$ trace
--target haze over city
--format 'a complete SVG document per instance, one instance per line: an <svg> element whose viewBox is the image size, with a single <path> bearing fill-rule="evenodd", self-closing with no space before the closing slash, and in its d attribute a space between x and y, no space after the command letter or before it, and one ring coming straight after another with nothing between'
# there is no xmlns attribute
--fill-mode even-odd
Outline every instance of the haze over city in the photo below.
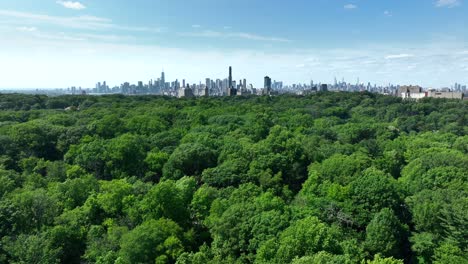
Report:
<svg viewBox="0 0 468 264"><path fill-rule="evenodd" d="M103 0L55 1L16 0L0 2L0 89L38 88L63 88L71 86L94 87L96 82L104 80L113 85L129 82L145 81L158 77L163 67L170 80L185 79L190 83L198 83L206 78L225 78L227 65L236 69L236 79L245 78L255 86L263 87L264 76L268 75L287 84L296 83L324 82L333 83L334 78L355 82L358 78L380 86L390 83L420 85L433 88L449 87L454 83L468 84L468 47L466 26L468 22L466 2L459 0L372 1L358 0L317 0L265 1L240 0L236 1L203 0L197 1L168 0L154 1L117 1Z"/></svg>

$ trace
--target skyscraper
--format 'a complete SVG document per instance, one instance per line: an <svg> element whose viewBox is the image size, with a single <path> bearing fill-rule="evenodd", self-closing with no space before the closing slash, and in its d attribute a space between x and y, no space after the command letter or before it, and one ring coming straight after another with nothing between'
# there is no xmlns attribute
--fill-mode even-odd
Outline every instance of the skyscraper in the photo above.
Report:
<svg viewBox="0 0 468 264"><path fill-rule="evenodd" d="M204 96L208 97L210 94L210 88L207 86L205 86L204 91L203 97Z"/></svg>
<svg viewBox="0 0 468 264"><path fill-rule="evenodd" d="M229 74L228 83L228 87L229 89L233 88L232 85L232 68L230 65L229 70Z"/></svg>
<svg viewBox="0 0 468 264"><path fill-rule="evenodd" d="M272 81L271 83L271 78L267 76L265 76L264 81L264 88L269 90L270 88L271 90Z"/></svg>
<svg viewBox="0 0 468 264"><path fill-rule="evenodd" d="M326 84L321 84L320 87L320 91L325 92L329 91L328 90L328 85Z"/></svg>
<svg viewBox="0 0 468 264"><path fill-rule="evenodd" d="M271 90L272 82L270 77L266 76L265 75L264 82L264 88L266 95L270 95L271 94Z"/></svg>
<svg viewBox="0 0 468 264"><path fill-rule="evenodd" d="M165 74L163 69L161 73L160 84L160 89L165 89Z"/></svg>

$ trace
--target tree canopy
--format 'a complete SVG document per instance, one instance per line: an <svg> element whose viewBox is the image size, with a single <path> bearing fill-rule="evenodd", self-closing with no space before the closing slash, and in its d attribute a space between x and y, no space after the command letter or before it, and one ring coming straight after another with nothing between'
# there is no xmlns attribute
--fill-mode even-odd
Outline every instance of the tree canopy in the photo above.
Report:
<svg viewBox="0 0 468 264"><path fill-rule="evenodd" d="M307 96L176 98L152 96L68 96L52 97L0 93L0 263L156 263L160 264L275 263L361 263L390 264L413 263L468 263L468 150L467 101L428 99L412 102L392 97L367 93L319 93Z"/></svg>

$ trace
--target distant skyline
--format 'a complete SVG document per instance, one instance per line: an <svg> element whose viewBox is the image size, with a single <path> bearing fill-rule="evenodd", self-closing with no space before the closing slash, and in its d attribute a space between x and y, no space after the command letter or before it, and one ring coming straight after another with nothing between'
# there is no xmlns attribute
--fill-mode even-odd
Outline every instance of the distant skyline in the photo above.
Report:
<svg viewBox="0 0 468 264"><path fill-rule="evenodd" d="M227 78L227 67L233 66L233 80L247 78L248 82L261 88L264 75L285 83L308 83L312 80L332 83L335 77L352 82L358 78L380 85L391 83L420 85L437 88L459 83L468 84L468 3L463 0L291 0L287 1L279 0L160 0L156 1L90 0L67 1L47 0L6 0L0 2L0 89L35 88L63 88L71 86L93 87L100 80L115 86L127 81L134 83L157 78L164 67L167 80L185 79L190 83L197 83L207 78Z"/></svg>

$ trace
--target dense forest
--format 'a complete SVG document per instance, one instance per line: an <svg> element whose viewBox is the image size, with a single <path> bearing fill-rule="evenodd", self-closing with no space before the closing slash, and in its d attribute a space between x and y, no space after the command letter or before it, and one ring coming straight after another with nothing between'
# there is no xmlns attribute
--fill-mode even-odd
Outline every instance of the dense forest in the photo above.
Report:
<svg viewBox="0 0 468 264"><path fill-rule="evenodd" d="M178 99L152 96L70 96L50 97L35 95L0 94L0 263L176 263L180 264L255 263L261 264L352 263L373 264L422 263L455 264L468 263L468 101L425 99L417 102L403 101L398 98L367 93L319 93L304 97L293 96Z"/></svg>

